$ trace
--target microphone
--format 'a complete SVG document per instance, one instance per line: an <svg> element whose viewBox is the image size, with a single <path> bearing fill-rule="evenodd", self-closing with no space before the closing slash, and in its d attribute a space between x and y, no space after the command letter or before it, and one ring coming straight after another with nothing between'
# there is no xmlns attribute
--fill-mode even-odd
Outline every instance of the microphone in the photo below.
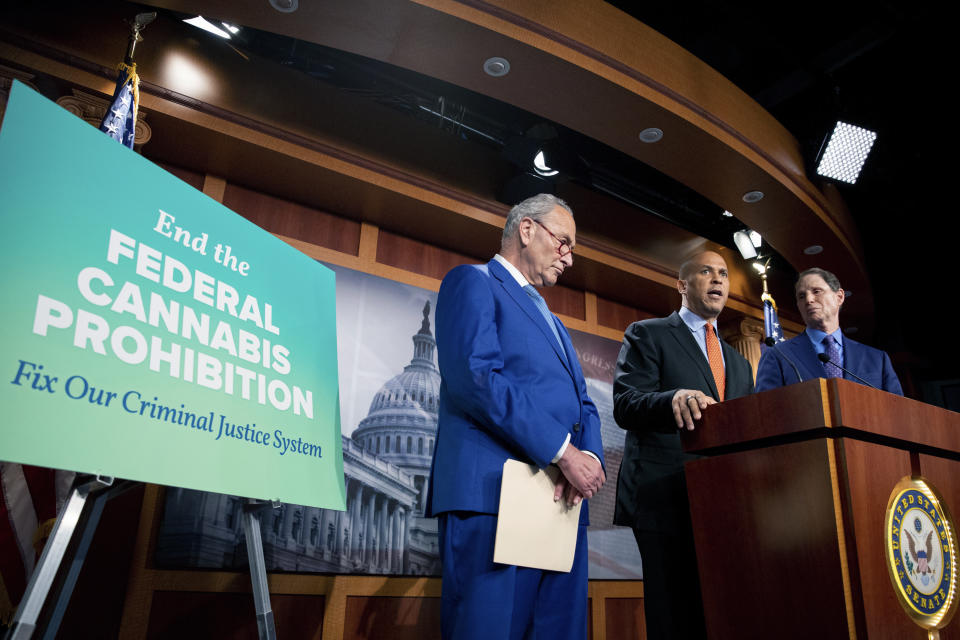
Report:
<svg viewBox="0 0 960 640"><path fill-rule="evenodd" d="M764 341L767 346L777 353L779 357L786 361L792 368L798 379L798 382L803 382L804 380L800 373L798 368L792 360L776 346L776 340L769 336Z"/></svg>
<svg viewBox="0 0 960 640"><path fill-rule="evenodd" d="M865 385L875 389L878 388L861 377L836 363L832 362L826 353L818 353L818 359L824 364L828 363L835 366L844 372L852 376Z"/></svg>

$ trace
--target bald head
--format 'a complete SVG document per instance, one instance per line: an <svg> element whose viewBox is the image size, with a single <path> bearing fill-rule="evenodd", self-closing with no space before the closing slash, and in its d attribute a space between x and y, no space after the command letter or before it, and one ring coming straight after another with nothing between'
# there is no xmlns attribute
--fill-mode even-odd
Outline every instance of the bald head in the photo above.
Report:
<svg viewBox="0 0 960 640"><path fill-rule="evenodd" d="M680 266L678 277L681 281L689 278L691 274L708 261L714 261L718 260L724 264L724 268L726 268L725 260L718 253L711 251L704 251L691 257Z"/></svg>
<svg viewBox="0 0 960 640"><path fill-rule="evenodd" d="M679 271L677 286L682 298L682 305L686 307L705 320L715 320L723 309L729 294L729 277L726 262L718 253L711 251L704 251L683 263Z"/></svg>

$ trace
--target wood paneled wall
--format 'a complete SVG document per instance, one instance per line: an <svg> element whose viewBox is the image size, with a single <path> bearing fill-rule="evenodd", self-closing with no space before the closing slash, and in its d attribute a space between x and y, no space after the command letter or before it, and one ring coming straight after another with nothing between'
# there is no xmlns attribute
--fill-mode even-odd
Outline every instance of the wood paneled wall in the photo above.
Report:
<svg viewBox="0 0 960 640"><path fill-rule="evenodd" d="M316 259L436 291L445 273L458 264L481 262L477 258L450 251L419 240L381 229L377 226L352 220L227 182L215 176L203 177L203 190L229 208ZM624 329L633 321L653 317L652 313L609 300L586 291L559 285L542 291L551 310L559 316L569 328L596 334L611 339L620 340ZM197 174L177 168L174 173L192 184L197 181ZM499 247L490 246L488 258L492 256ZM169 170L173 168L169 165L162 165Z"/></svg>

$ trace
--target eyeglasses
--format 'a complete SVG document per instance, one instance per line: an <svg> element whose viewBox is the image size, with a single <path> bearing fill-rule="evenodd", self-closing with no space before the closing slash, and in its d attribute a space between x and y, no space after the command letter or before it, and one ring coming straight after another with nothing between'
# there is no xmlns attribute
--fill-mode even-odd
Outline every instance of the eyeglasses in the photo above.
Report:
<svg viewBox="0 0 960 640"><path fill-rule="evenodd" d="M531 219L542 228L555 240L560 244L556 249L561 258L573 252L573 248L568 241L559 238L544 225L531 217Z"/></svg>

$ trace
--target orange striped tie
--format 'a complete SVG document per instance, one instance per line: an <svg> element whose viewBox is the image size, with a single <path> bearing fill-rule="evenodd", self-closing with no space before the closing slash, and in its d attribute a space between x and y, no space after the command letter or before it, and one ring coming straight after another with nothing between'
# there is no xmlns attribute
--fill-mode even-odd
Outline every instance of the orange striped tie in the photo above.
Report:
<svg viewBox="0 0 960 640"><path fill-rule="evenodd" d="M720 401L725 400L725 374L720 344L712 324L708 322L705 328L706 345L709 362L716 385Z"/></svg>

